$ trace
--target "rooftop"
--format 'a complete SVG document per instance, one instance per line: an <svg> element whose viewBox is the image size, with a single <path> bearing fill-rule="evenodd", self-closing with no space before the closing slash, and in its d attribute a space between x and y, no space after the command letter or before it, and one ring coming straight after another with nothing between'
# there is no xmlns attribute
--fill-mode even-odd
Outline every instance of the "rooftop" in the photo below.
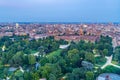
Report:
<svg viewBox="0 0 120 80"><path fill-rule="evenodd" d="M112 73L102 73L104 74L100 74L97 78L96 80L120 80L120 75Z"/></svg>

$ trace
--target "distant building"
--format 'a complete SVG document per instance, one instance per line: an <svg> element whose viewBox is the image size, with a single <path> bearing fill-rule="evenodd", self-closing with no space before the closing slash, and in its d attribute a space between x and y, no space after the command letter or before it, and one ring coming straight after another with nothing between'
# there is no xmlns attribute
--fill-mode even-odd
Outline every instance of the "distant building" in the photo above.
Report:
<svg viewBox="0 0 120 80"><path fill-rule="evenodd" d="M19 24L17 22L15 26L17 29L19 26Z"/></svg>
<svg viewBox="0 0 120 80"><path fill-rule="evenodd" d="M13 36L13 33L11 32L6 32L5 31L4 36Z"/></svg>
<svg viewBox="0 0 120 80"><path fill-rule="evenodd" d="M78 41L83 40L87 41L94 42L99 39L99 36L86 36L82 35L80 36L55 36L55 39L58 40L62 39L68 41Z"/></svg>
<svg viewBox="0 0 120 80"><path fill-rule="evenodd" d="M83 29L80 29L79 31L79 35L83 35Z"/></svg>
<svg viewBox="0 0 120 80"><path fill-rule="evenodd" d="M45 34L37 34L33 36L35 40L36 39L41 39L49 37Z"/></svg>
<svg viewBox="0 0 120 80"><path fill-rule="evenodd" d="M96 80L120 80L120 75L119 75L112 73L102 73L104 74L100 74L97 78Z"/></svg>

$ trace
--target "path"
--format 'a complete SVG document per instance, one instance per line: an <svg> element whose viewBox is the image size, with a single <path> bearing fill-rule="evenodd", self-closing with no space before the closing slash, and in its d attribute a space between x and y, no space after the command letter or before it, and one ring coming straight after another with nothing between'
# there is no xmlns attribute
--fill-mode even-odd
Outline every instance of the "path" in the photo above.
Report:
<svg viewBox="0 0 120 80"><path fill-rule="evenodd" d="M66 45L60 45L59 48L61 49L65 49L70 46L70 43Z"/></svg>
<svg viewBox="0 0 120 80"><path fill-rule="evenodd" d="M113 55L109 56L111 57L105 57L107 60L107 62L100 68L103 69L107 66L111 64L112 59Z"/></svg>
<svg viewBox="0 0 120 80"><path fill-rule="evenodd" d="M120 66L116 65L110 62L112 62L113 55L109 56L111 57L106 57L107 61L101 68L102 69L103 69L109 65L111 65L115 67L120 69Z"/></svg>
<svg viewBox="0 0 120 80"><path fill-rule="evenodd" d="M10 76L9 78L7 75L6 80L10 80Z"/></svg>
<svg viewBox="0 0 120 80"><path fill-rule="evenodd" d="M96 55L93 56L95 57L99 57L101 55L98 54Z"/></svg>
<svg viewBox="0 0 120 80"><path fill-rule="evenodd" d="M110 63L112 64L109 64L120 69L120 66Z"/></svg>
<svg viewBox="0 0 120 80"><path fill-rule="evenodd" d="M19 67L21 72L24 73L24 71L22 67L20 65Z"/></svg>
<svg viewBox="0 0 120 80"><path fill-rule="evenodd" d="M38 56L39 56L39 52L37 52L31 55Z"/></svg>

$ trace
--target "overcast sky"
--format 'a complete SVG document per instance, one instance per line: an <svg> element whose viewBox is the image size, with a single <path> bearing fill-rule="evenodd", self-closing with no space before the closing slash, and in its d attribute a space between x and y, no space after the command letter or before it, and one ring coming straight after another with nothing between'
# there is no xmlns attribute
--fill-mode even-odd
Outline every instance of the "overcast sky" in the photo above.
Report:
<svg viewBox="0 0 120 80"><path fill-rule="evenodd" d="M0 0L0 22L120 22L120 0Z"/></svg>

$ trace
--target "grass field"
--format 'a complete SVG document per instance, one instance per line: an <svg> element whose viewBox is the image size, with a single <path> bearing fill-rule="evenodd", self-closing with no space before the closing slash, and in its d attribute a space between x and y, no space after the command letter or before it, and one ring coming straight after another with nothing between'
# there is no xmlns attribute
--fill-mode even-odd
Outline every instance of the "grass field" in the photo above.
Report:
<svg viewBox="0 0 120 80"><path fill-rule="evenodd" d="M50 58L54 56L59 56L62 51L63 50L59 49L57 50L52 52L47 55L48 58Z"/></svg>
<svg viewBox="0 0 120 80"><path fill-rule="evenodd" d="M120 74L120 69L110 65L111 66L107 66L104 70L103 68L103 72L109 73L113 73Z"/></svg>
<svg viewBox="0 0 120 80"><path fill-rule="evenodd" d="M113 64L120 66L120 62L119 64L117 61L112 61Z"/></svg>

